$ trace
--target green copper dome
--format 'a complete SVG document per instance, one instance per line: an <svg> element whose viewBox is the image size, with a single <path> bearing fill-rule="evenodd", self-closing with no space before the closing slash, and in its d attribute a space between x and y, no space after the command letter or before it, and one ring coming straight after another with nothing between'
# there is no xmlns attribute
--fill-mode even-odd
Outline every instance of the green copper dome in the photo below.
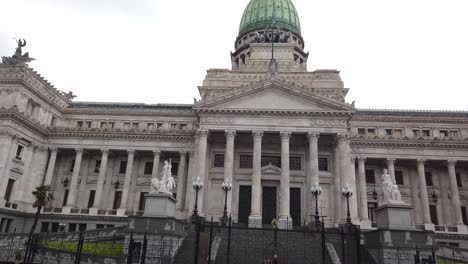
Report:
<svg viewBox="0 0 468 264"><path fill-rule="evenodd" d="M291 0L251 0L247 6L244 12L240 23L239 34L245 33L257 29L264 29L272 24L273 13L275 12L277 24L281 29L288 29L299 34L301 33L299 17L297 12ZM273 9L273 5L277 6Z"/></svg>

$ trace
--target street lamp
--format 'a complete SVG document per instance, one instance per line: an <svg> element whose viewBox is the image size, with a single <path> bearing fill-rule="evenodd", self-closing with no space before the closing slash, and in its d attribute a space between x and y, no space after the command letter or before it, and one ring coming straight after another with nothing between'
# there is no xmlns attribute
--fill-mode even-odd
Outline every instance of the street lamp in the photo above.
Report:
<svg viewBox="0 0 468 264"><path fill-rule="evenodd" d="M349 198L352 197L353 193L353 189L351 184L347 184L343 187L342 192L343 196L347 199L347 216L346 220L349 225L351 222L350 210L349 203Z"/></svg>
<svg viewBox="0 0 468 264"><path fill-rule="evenodd" d="M223 214L221 218L221 224L224 226L226 226L228 221L227 210L227 196L228 192L232 190L232 183L228 180L230 179L225 179L225 180L222 184L222 189L225 193L225 198L224 209Z"/></svg>
<svg viewBox="0 0 468 264"><path fill-rule="evenodd" d="M315 223L317 226L320 221L320 218L318 208L318 196L321 195L322 190L321 187L317 181L311 188L311 192L315 197L315 207L316 205L315 212Z"/></svg>
<svg viewBox="0 0 468 264"><path fill-rule="evenodd" d="M193 182L192 186L193 188L196 192L195 203L192 216L194 218L198 218L198 193L203 187L203 180L202 182L198 176L194 182Z"/></svg>

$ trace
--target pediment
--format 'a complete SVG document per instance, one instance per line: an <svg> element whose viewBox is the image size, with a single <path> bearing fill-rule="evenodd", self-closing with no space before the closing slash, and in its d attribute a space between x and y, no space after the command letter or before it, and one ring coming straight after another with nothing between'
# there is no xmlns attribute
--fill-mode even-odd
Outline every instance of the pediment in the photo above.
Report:
<svg viewBox="0 0 468 264"><path fill-rule="evenodd" d="M262 175L263 174L279 174L281 173L281 169L275 166L270 163L270 164L267 165L261 168Z"/></svg>
<svg viewBox="0 0 468 264"><path fill-rule="evenodd" d="M195 108L200 109L221 110L230 111L237 110L274 111L289 111L312 112L346 112L353 111L354 107L345 103L335 101L331 99L292 85L287 83L267 81L245 89L227 94L196 104Z"/></svg>

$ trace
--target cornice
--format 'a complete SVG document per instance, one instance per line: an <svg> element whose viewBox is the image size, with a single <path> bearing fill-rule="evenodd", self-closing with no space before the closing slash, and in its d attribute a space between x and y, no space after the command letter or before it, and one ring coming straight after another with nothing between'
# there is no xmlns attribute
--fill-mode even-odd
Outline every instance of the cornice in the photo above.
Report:
<svg viewBox="0 0 468 264"><path fill-rule="evenodd" d="M404 147L413 147L436 148L459 148L464 149L468 148L468 139L461 140L445 141L424 140L422 139L417 140L413 139L407 139L373 138L374 139L366 138L359 138L353 137L351 140L351 144L355 146L381 146Z"/></svg>
<svg viewBox="0 0 468 264"><path fill-rule="evenodd" d="M10 119L19 122L31 131L38 134L43 137L46 136L47 132L47 128L46 127L41 125L39 122L32 120L23 114L19 112L17 108L8 109L2 108L0 108L0 119Z"/></svg>
<svg viewBox="0 0 468 264"><path fill-rule="evenodd" d="M285 116L289 116L293 115L298 116L305 116L303 115L312 116L316 116L351 117L353 112L345 111L318 111L288 110L271 110L249 109L206 109L204 108L196 110L198 114L209 113L219 113L237 115L235 114L246 115L262 115Z"/></svg>
<svg viewBox="0 0 468 264"><path fill-rule="evenodd" d="M119 109L117 105L115 108L71 108L65 109L64 114L66 119L66 115L99 115L122 116L182 116L191 117L195 118L195 113L192 109L186 110L177 110L155 109L140 109L124 108L120 108Z"/></svg>
<svg viewBox="0 0 468 264"><path fill-rule="evenodd" d="M194 140L195 132L194 130L178 131L177 133L170 131L158 131L156 132L148 130L134 131L123 131L119 129L80 129L54 128L49 131L48 136L51 137L68 137L91 138L123 139L138 140L154 140L154 139L170 141L188 141L190 142Z"/></svg>
<svg viewBox="0 0 468 264"><path fill-rule="evenodd" d="M382 122L386 122L429 123L468 123L468 112L464 111L453 111L409 110L383 110L361 109L357 109L351 121L361 121Z"/></svg>

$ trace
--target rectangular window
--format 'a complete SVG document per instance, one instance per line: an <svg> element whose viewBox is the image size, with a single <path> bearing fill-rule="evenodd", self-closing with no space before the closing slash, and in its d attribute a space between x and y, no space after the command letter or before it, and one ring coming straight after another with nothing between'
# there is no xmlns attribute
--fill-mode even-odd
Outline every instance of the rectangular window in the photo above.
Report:
<svg viewBox="0 0 468 264"><path fill-rule="evenodd" d="M101 122L100 124L100 128L107 128L107 123L105 122Z"/></svg>
<svg viewBox="0 0 468 264"><path fill-rule="evenodd" d="M422 135L425 137L429 137L430 135L430 130L422 130Z"/></svg>
<svg viewBox="0 0 468 264"><path fill-rule="evenodd" d="M130 122L124 122L123 125L123 129L126 130L130 129Z"/></svg>
<svg viewBox="0 0 468 264"><path fill-rule="evenodd" d="M91 123L91 121L87 121L86 120L85 125L87 128L91 128L92 121Z"/></svg>
<svg viewBox="0 0 468 264"><path fill-rule="evenodd" d="M151 130L155 129L154 128L154 123L147 123L146 129Z"/></svg>
<svg viewBox="0 0 468 264"><path fill-rule="evenodd" d="M393 134L394 136L401 137L403 134L403 130L401 129L394 129Z"/></svg>
<svg viewBox="0 0 468 264"><path fill-rule="evenodd" d="M41 231L39 232L43 233L47 233L49 230L49 223L47 222L42 222L41 225Z"/></svg>
<svg viewBox="0 0 468 264"><path fill-rule="evenodd" d="M69 172L73 172L74 167L75 163L75 159L72 159L70 164L69 171Z"/></svg>
<svg viewBox="0 0 468 264"><path fill-rule="evenodd" d="M363 128L358 128L358 134L360 135L364 135L365 133L365 129Z"/></svg>
<svg viewBox="0 0 468 264"><path fill-rule="evenodd" d="M377 203L373 202L369 202L368 205L368 212L369 218L373 224L375 221L375 210L377 209L378 205Z"/></svg>
<svg viewBox="0 0 468 264"><path fill-rule="evenodd" d="M467 213L466 208L465 206L461 206L461 209L462 217L464 225L467 225L468 223Z"/></svg>
<svg viewBox="0 0 468 264"><path fill-rule="evenodd" d="M187 124L180 124L180 125L179 129L182 130L186 130L187 128Z"/></svg>
<svg viewBox="0 0 468 264"><path fill-rule="evenodd" d="M127 165L127 161L125 160L121 160L120 163L119 170L119 174L125 174L126 172Z"/></svg>
<svg viewBox="0 0 468 264"><path fill-rule="evenodd" d="M329 170L328 162L328 158L324 157L319 157L318 160L319 171L323 171L328 172Z"/></svg>
<svg viewBox="0 0 468 264"><path fill-rule="evenodd" d="M100 172L101 160L96 160L94 169L94 173L98 173Z"/></svg>
<svg viewBox="0 0 468 264"><path fill-rule="evenodd" d="M9 202L11 197L11 195L15 181L14 179L9 179L8 182L4 198L5 200L5 201Z"/></svg>
<svg viewBox="0 0 468 264"><path fill-rule="evenodd" d="M213 167L218 168L223 168L224 166L224 162L225 158L224 154L215 154L214 157Z"/></svg>
<svg viewBox="0 0 468 264"><path fill-rule="evenodd" d="M103 224L96 224L96 229L104 229L105 225Z"/></svg>
<svg viewBox="0 0 468 264"><path fill-rule="evenodd" d="M173 162L172 161L171 173L173 176L176 175L178 175L178 165L180 164Z"/></svg>
<svg viewBox="0 0 468 264"><path fill-rule="evenodd" d="M395 180L397 185L404 185L404 181L403 172L401 171L395 171Z"/></svg>
<svg viewBox="0 0 468 264"><path fill-rule="evenodd" d="M79 231L85 231L87 227L87 224L79 224Z"/></svg>
<svg viewBox="0 0 468 264"><path fill-rule="evenodd" d="M13 219L7 219L6 222L6 224L4 232L7 233L10 231L10 228L13 221Z"/></svg>
<svg viewBox="0 0 468 264"><path fill-rule="evenodd" d="M71 232L76 232L77 228L77 224L75 223L69 223L69 227L68 231Z"/></svg>
<svg viewBox="0 0 468 264"><path fill-rule="evenodd" d="M458 134L459 135L457 130L451 130L450 133L450 137L454 138L458 138Z"/></svg>
<svg viewBox="0 0 468 264"><path fill-rule="evenodd" d="M156 128L157 130L161 130L163 127L163 123L156 123Z"/></svg>
<svg viewBox="0 0 468 264"><path fill-rule="evenodd" d="M81 121L77 121L77 126L78 128L82 128L83 126L83 122Z"/></svg>
<svg viewBox="0 0 468 264"><path fill-rule="evenodd" d="M437 216L437 212L436 205L430 205L430 214L431 220L434 225L439 225Z"/></svg>
<svg viewBox="0 0 468 264"><path fill-rule="evenodd" d="M385 133L388 137L389 136L393 134L392 132L392 129L385 129Z"/></svg>
<svg viewBox="0 0 468 264"><path fill-rule="evenodd" d="M459 187L463 187L463 181L462 181L460 173L456 173L456 179L458 188Z"/></svg>
<svg viewBox="0 0 468 264"><path fill-rule="evenodd" d="M64 193L63 201L62 206L64 206L68 203L67 202L69 191L69 189L66 189Z"/></svg>
<svg viewBox="0 0 468 264"><path fill-rule="evenodd" d="M239 164L239 168L253 168L253 156L251 155L240 155Z"/></svg>
<svg viewBox="0 0 468 264"><path fill-rule="evenodd" d="M413 132L413 136L415 137L419 137L420 135L420 130L416 129L413 129L412 132Z"/></svg>
<svg viewBox="0 0 468 264"><path fill-rule="evenodd" d="M375 184L375 173L373 169L366 169L365 172L366 179L366 183L371 184Z"/></svg>
<svg viewBox="0 0 468 264"><path fill-rule="evenodd" d="M262 156L261 159L261 164L262 168L264 166L270 165L270 164L279 168L281 168L281 157L279 156Z"/></svg>
<svg viewBox="0 0 468 264"><path fill-rule="evenodd" d="M298 171L302 169L301 162L301 157L290 157L289 160L289 164L290 170L294 170Z"/></svg>
<svg viewBox="0 0 468 264"><path fill-rule="evenodd" d="M89 209L89 208L93 207L95 198L96 191L94 190L90 190L89 198L88 200L88 204L87 208Z"/></svg>
<svg viewBox="0 0 468 264"><path fill-rule="evenodd" d="M150 175L152 174L153 166L153 162L145 162L144 170L144 174L146 175Z"/></svg>
<svg viewBox="0 0 468 264"><path fill-rule="evenodd" d="M140 196L138 210L140 211L144 211L145 205L145 195L148 193L146 192L140 192Z"/></svg>
<svg viewBox="0 0 468 264"><path fill-rule="evenodd" d="M139 125L139 123L135 122L133 123L132 124L132 129L138 129Z"/></svg>
<svg viewBox="0 0 468 264"><path fill-rule="evenodd" d="M57 122L57 117L53 116L52 116L50 124L51 127L55 127Z"/></svg>
<svg viewBox="0 0 468 264"><path fill-rule="evenodd" d="M120 208L121 202L122 192L120 191L115 191L113 205L113 209L115 210L119 208Z"/></svg>
<svg viewBox="0 0 468 264"><path fill-rule="evenodd" d="M22 158L22 155L24 147L25 146L19 145L17 147L15 158L19 160L23 159Z"/></svg>
<svg viewBox="0 0 468 264"><path fill-rule="evenodd" d="M60 223L54 222L52 223L51 224L51 232L58 232L59 224Z"/></svg>
<svg viewBox="0 0 468 264"><path fill-rule="evenodd" d="M367 131L368 135L369 134L375 135L375 129L373 128L368 128Z"/></svg>
<svg viewBox="0 0 468 264"><path fill-rule="evenodd" d="M433 182L432 173L430 172L425 172L426 184L428 186L433 186Z"/></svg>
<svg viewBox="0 0 468 264"><path fill-rule="evenodd" d="M177 124L173 123L171 125L171 130L176 130L177 126Z"/></svg>
<svg viewBox="0 0 468 264"><path fill-rule="evenodd" d="M6 218L1 218L0 223L0 233L3 233L3 227L6 221Z"/></svg>
<svg viewBox="0 0 468 264"><path fill-rule="evenodd" d="M448 131L446 130L440 130L439 133L441 137L448 137Z"/></svg>

